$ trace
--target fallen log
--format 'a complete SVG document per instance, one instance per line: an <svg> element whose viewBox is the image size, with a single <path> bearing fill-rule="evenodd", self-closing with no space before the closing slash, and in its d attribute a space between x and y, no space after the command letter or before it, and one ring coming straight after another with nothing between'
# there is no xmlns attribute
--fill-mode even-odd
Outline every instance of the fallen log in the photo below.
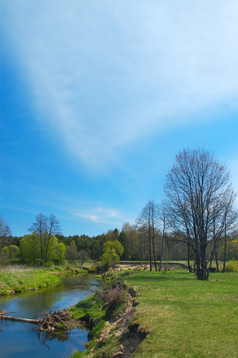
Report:
<svg viewBox="0 0 238 358"><path fill-rule="evenodd" d="M0 311L0 319L5 320L24 322L38 324L39 326L38 330L45 331L53 331L56 329L63 329L67 330L70 329L70 324L72 323L71 321L69 312L68 312L64 310L58 310L60 311L52 312L48 312L44 313L45 317L40 319L31 319L12 316L7 316L5 311Z"/></svg>
<svg viewBox="0 0 238 358"><path fill-rule="evenodd" d="M17 321L30 323L39 324L40 321L35 319L30 319L18 317L3 315L4 314L0 314L0 318L3 320L6 320Z"/></svg>

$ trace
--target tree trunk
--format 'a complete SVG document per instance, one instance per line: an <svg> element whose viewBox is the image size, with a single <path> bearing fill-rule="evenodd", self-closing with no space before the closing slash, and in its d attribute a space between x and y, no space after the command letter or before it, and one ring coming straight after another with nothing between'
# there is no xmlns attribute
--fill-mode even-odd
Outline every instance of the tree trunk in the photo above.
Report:
<svg viewBox="0 0 238 358"><path fill-rule="evenodd" d="M196 275L198 280L208 280L209 275L209 271L207 269L205 270L200 268L200 269L197 270Z"/></svg>
<svg viewBox="0 0 238 358"><path fill-rule="evenodd" d="M192 272L192 268L190 264L190 246L188 242L187 247L187 263L189 272Z"/></svg>
<svg viewBox="0 0 238 358"><path fill-rule="evenodd" d="M164 233L162 236L161 248L160 253L160 260L159 267L159 271L161 271L162 267L162 258L163 254L164 242Z"/></svg>
<svg viewBox="0 0 238 358"><path fill-rule="evenodd" d="M152 271L152 249L151 245L152 247L151 242L151 229L149 226L149 241L148 239L149 243L149 255L150 267L150 271Z"/></svg>
<svg viewBox="0 0 238 358"><path fill-rule="evenodd" d="M226 261L227 245L227 241L226 232L226 228L225 226L225 231L224 244L224 248L223 263L223 270L221 271L225 272L226 266Z"/></svg>
<svg viewBox="0 0 238 358"><path fill-rule="evenodd" d="M196 255L196 265L195 272L198 280L208 280L209 274L209 269L207 268L206 257L203 255Z"/></svg>
<svg viewBox="0 0 238 358"><path fill-rule="evenodd" d="M157 271L156 255L155 252L155 232L154 227L153 225L152 232L152 236L153 252L153 257L154 261L155 271Z"/></svg>
<svg viewBox="0 0 238 358"><path fill-rule="evenodd" d="M216 266L216 272L219 272L219 268L218 255L216 250L215 254Z"/></svg>
<svg viewBox="0 0 238 358"><path fill-rule="evenodd" d="M32 323L38 324L39 322L40 321L35 319L19 318L21 317L8 316L1 314L0 313L0 318L4 320L19 321L21 322Z"/></svg>

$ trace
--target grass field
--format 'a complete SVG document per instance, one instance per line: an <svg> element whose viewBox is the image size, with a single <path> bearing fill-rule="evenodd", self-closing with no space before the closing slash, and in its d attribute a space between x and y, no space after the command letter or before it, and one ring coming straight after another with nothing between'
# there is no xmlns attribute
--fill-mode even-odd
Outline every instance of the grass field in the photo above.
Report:
<svg viewBox="0 0 238 358"><path fill-rule="evenodd" d="M211 274L209 281L197 281L192 273L180 272L173 272L163 273L143 271L131 273L126 280L129 285L136 287L138 294L137 300L140 304L136 307L137 313L136 319L150 334L141 343L133 357L138 358L171 358L175 357L184 358L238 358L238 274L227 273Z"/></svg>

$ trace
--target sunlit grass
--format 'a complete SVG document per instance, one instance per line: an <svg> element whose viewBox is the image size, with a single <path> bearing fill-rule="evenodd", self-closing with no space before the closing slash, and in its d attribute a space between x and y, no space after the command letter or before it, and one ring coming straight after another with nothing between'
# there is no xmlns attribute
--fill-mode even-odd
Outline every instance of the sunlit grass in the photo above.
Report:
<svg viewBox="0 0 238 358"><path fill-rule="evenodd" d="M215 357L222 358L226 357L233 358L238 358L238 345L237 341L238 323L238 274L218 273L220 274L211 274L209 281L199 281L191 274L184 272L174 272L162 273L145 271L131 273L127 278L128 284L136 287L138 291L138 300L140 304L137 307L137 319L143 327L151 332L141 344L134 356L136 358L154 358L158 357L169 358L176 357L183 358L202 358Z"/></svg>
<svg viewBox="0 0 238 358"><path fill-rule="evenodd" d="M0 274L0 295L6 295L43 288L49 286L53 286L60 283L61 277L63 273L62 269L42 268L35 268L24 266L11 266L1 269Z"/></svg>

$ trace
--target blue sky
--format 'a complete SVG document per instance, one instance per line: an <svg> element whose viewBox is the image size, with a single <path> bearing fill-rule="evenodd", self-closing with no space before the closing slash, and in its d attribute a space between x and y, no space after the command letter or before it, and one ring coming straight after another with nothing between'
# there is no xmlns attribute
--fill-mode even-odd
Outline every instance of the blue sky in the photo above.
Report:
<svg viewBox="0 0 238 358"><path fill-rule="evenodd" d="M37 213L55 214L60 221L63 235L85 234L96 235L116 227L120 230L125 222L134 223L141 210L149 199L161 203L166 175L172 166L177 153L184 148L202 148L213 152L216 158L228 166L234 189L238 188L238 2L234 0L194 0L156 0L66 0L1 0L0 9L0 212L15 236L26 234Z"/></svg>

